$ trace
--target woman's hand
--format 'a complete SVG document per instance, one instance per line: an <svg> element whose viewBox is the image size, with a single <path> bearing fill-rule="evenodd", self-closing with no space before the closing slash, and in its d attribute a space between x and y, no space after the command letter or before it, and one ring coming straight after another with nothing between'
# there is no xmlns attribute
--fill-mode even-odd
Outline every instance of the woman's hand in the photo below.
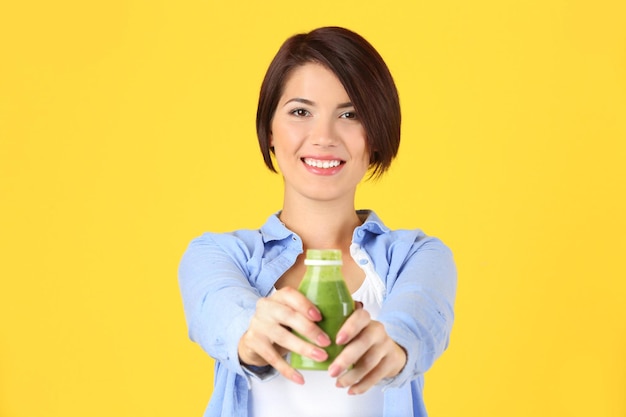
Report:
<svg viewBox="0 0 626 417"><path fill-rule="evenodd" d="M370 319L369 313L359 306L343 325L337 335L336 343L346 345L342 352L329 367L329 374L333 377L338 377L336 385L340 387L349 387L348 394L362 394L381 380L395 376L402 370L406 363L407 358L405 350L389 337L382 323Z"/></svg>
<svg viewBox="0 0 626 417"><path fill-rule="evenodd" d="M256 306L256 310L248 329L241 338L238 345L239 360L244 365L262 366L269 365L273 367L285 377L299 384L303 384L304 380L301 374L291 367L284 358L287 352L295 352L317 361L323 361L327 359L327 354L322 348L330 345L330 338L314 323L321 320L321 314L312 302L296 290L290 287L285 287L276 291L269 297L259 299ZM292 329L312 341L316 341L317 345L307 342L291 332Z"/></svg>

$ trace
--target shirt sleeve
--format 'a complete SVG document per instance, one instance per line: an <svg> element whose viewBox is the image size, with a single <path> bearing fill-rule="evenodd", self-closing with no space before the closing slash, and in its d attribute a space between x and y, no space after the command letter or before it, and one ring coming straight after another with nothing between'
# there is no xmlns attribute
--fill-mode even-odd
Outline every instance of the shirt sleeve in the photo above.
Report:
<svg viewBox="0 0 626 417"><path fill-rule="evenodd" d="M238 342L246 330L254 313L259 294L250 284L246 276L245 263L237 258L245 259L247 248L233 236L205 234L191 243L184 254L179 267L179 282L190 339L200 345L209 355L232 371L244 376L248 375L239 362L237 350ZM233 239L228 245L219 244L216 239Z"/></svg>
<svg viewBox="0 0 626 417"><path fill-rule="evenodd" d="M413 243L405 253L404 261L398 266L392 265L398 254L393 251L389 274L398 274L387 289L387 293L378 319L383 323L389 336L406 350L407 361L402 371L396 377L381 382L389 387L397 387L413 380L428 370L448 346L454 315L453 309L456 292L457 274L451 251L440 240L433 238L424 238ZM402 252L402 248L398 246L395 250Z"/></svg>
<svg viewBox="0 0 626 417"><path fill-rule="evenodd" d="M278 371L270 365L262 366L259 367L250 365L242 365L244 371L247 376L253 379L261 381L266 381L272 379L278 375Z"/></svg>

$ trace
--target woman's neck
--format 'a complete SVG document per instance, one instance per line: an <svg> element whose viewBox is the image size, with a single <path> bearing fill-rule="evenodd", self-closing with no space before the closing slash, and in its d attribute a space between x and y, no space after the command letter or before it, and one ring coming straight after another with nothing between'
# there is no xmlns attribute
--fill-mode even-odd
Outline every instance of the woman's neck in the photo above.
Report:
<svg viewBox="0 0 626 417"><path fill-rule="evenodd" d="M337 248L345 251L349 249L354 229L362 223L355 210L354 203L348 204L341 202L290 202L286 200L280 215L281 221L291 230L299 235L303 242L304 249L312 248L321 249Z"/></svg>

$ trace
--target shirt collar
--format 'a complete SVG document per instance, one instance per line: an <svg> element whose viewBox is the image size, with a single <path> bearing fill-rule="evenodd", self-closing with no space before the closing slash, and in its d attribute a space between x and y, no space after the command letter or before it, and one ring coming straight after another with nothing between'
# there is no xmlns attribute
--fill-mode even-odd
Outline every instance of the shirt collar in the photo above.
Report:
<svg viewBox="0 0 626 417"><path fill-rule="evenodd" d="M278 216L280 212L276 212L270 216L260 230L263 240L266 243L272 241L277 241L285 239L290 237L295 234L287 228L280 220Z"/></svg>
<svg viewBox="0 0 626 417"><path fill-rule="evenodd" d="M373 210L357 210L357 213L361 219L365 219L362 225L358 226L353 233L353 241L358 243L363 241L367 232L378 235L389 232L390 230L377 215ZM261 227L260 231L264 242L277 241L291 237L296 234L288 229L280 220L278 216L280 212L276 212L269 217L265 224Z"/></svg>
<svg viewBox="0 0 626 417"><path fill-rule="evenodd" d="M366 218L362 225L356 228L353 234L353 242L358 243L362 242L367 233L371 233L376 235L380 235L389 232L390 230L382 221L374 211L370 210L357 210L357 214L358 214L360 218Z"/></svg>

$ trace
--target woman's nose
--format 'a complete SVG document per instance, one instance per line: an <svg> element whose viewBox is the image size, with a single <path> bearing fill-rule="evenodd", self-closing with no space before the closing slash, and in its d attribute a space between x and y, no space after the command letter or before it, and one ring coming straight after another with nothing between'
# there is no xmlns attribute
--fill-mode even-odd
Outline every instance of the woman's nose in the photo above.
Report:
<svg viewBox="0 0 626 417"><path fill-rule="evenodd" d="M313 144L319 146L334 146L337 141L336 132L331 121L319 120L315 125L311 137Z"/></svg>

